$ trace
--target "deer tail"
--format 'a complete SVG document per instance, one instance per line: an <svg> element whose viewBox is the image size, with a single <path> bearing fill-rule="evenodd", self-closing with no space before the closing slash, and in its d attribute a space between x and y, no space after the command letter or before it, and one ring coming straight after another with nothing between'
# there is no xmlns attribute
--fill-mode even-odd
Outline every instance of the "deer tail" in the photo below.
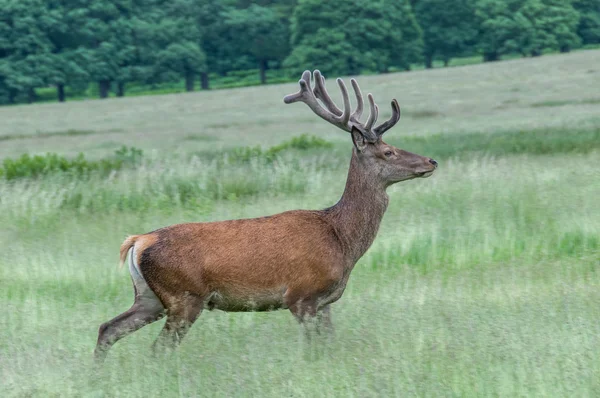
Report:
<svg viewBox="0 0 600 398"><path fill-rule="evenodd" d="M120 265L119 263L120 268L122 268L126 259L129 249L133 246L140 235L132 235L128 237L127 237L120 247Z"/></svg>

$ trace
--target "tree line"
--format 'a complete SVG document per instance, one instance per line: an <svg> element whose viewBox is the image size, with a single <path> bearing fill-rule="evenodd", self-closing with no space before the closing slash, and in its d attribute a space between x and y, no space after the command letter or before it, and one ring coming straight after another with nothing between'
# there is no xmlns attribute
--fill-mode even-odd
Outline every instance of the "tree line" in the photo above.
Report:
<svg viewBox="0 0 600 398"><path fill-rule="evenodd" d="M210 76L224 76L242 70L256 69L262 84L267 82L267 69L283 69L293 77L306 68L317 67L327 74L383 73L400 69L409 70L411 66L421 62L429 69L437 59L447 64L454 57L479 54L487 61L497 61L507 54L538 56L548 50L567 52L580 46L600 43L600 0L224 0L0 0L0 104L36 100L36 89L55 86L58 101L65 101L67 87L73 91L84 90L91 84L96 84L99 96L105 99L111 91L122 97L129 83L151 85L182 80L190 92L199 78L202 89L210 89Z"/></svg>

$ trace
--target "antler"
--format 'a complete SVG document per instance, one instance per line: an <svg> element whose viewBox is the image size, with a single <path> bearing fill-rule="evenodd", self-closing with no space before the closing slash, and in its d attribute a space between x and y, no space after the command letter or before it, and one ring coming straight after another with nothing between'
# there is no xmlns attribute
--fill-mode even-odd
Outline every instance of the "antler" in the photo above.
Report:
<svg viewBox="0 0 600 398"><path fill-rule="evenodd" d="M392 100L392 114L391 118L377 127L373 128L378 116L378 107L375 103L372 94L368 94L370 113L366 123L359 122L363 111L363 97L359 86L355 79L350 79L356 97L357 105L355 111L350 114L351 108L347 87L341 78L336 79L341 91L344 105L343 111L338 108L329 95L325 87L325 80L318 69L314 71L313 76L315 85L314 90L311 86L311 72L306 70L299 81L300 91L284 97L284 102L288 104L300 101L306 103L312 111L325 120L347 132L351 132L353 126L359 129L368 141L377 141L383 134L397 123L400 118L400 109L396 100ZM325 105L326 109L320 104L319 100Z"/></svg>

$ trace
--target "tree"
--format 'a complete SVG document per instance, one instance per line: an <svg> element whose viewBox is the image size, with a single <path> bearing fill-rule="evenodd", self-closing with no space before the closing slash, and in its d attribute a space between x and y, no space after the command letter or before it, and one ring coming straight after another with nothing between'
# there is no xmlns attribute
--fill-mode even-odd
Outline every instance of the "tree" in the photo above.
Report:
<svg viewBox="0 0 600 398"><path fill-rule="evenodd" d="M49 11L42 0L24 0L20 1L2 0L0 4L2 11L0 22L0 56L2 60L0 71L2 75L0 80L9 103L14 103L17 95L22 93L26 94L28 102L32 102L36 99L35 88L46 85L54 72L55 62L52 51L53 47L47 33L52 26L57 24L56 14Z"/></svg>
<svg viewBox="0 0 600 398"><path fill-rule="evenodd" d="M165 16L164 0L134 0L129 19L131 31L131 42L133 49L132 56L120 66L121 70L120 77L117 84L117 96L121 95L124 91L122 87L126 81L134 81L149 84L153 84L159 79L157 71L158 55L164 48L166 41L163 37L161 30L162 28L161 23Z"/></svg>
<svg viewBox="0 0 600 398"><path fill-rule="evenodd" d="M48 38L52 44L52 58L53 67L51 75L49 76L48 83L57 87L57 97L59 102L64 102L66 98L65 88L67 84L87 83L89 77L86 70L82 66L79 61L77 54L77 48L84 44L79 34L78 29L83 23L82 14L69 8L69 2L66 0L48 0L46 4L50 12L54 14L56 23L52 24L47 32Z"/></svg>
<svg viewBox="0 0 600 398"><path fill-rule="evenodd" d="M323 27L318 29L314 35L304 39L302 43L295 47L289 57L285 60L284 65L292 70L296 75L307 69L307 65L313 65L325 74L334 74L338 75L347 74L358 74L364 65L360 57L350 43L349 39L343 31L333 28L325 28Z"/></svg>
<svg viewBox="0 0 600 398"><path fill-rule="evenodd" d="M201 47L201 38L200 31L194 16L196 12L196 3L192 0L168 0L163 3L164 14L156 29L155 44L158 49L156 60L156 72L163 80L177 80L182 76L185 80L186 91L194 91L195 77L206 70L206 56Z"/></svg>
<svg viewBox="0 0 600 398"><path fill-rule="evenodd" d="M574 47L580 44L580 38L577 36L576 31L579 20L579 15L569 2L564 0L526 0L519 11L518 15L522 15L526 20L525 24L527 25L526 36L523 41L525 51L533 56L541 55L544 49L552 49L567 52Z"/></svg>
<svg viewBox="0 0 600 398"><path fill-rule="evenodd" d="M385 72L392 66L408 69L411 63L418 60L422 51L422 35L408 1L379 0L375 1L360 0L351 2L340 0L324 2L317 0L300 0L294 12L291 28L293 51L285 62L288 67L303 69L305 65L314 65L328 73L347 74L357 74L366 69L374 71Z"/></svg>
<svg viewBox="0 0 600 398"><path fill-rule="evenodd" d="M479 45L483 53L484 61L496 61L500 59L502 55L510 52L514 52L519 50L518 42L526 35L527 25L527 20L518 14L520 8L525 0L509 0L505 1L489 0L479 0L476 4L475 14L478 22L479 30Z"/></svg>
<svg viewBox="0 0 600 398"><path fill-rule="evenodd" d="M194 86L195 76L201 72L205 67L206 59L204 54L197 43L190 41L181 41L169 44L167 48L160 52L158 56L158 66L160 71L167 76L167 80L176 80L176 77L183 76L185 80L185 87L188 92L194 90ZM169 75L173 73L176 75Z"/></svg>
<svg viewBox="0 0 600 398"><path fill-rule="evenodd" d="M209 80L208 71L212 71L218 73L223 74L231 70L232 60L236 56L234 45L235 38L231 37L230 33L225 23L226 17L231 7L221 0L200 0L198 4L196 21L201 38L201 46L206 56L207 69L201 72L201 88L205 90L209 89Z"/></svg>
<svg viewBox="0 0 600 398"><path fill-rule="evenodd" d="M425 66L431 69L435 56L441 56L446 66L450 59L463 53L473 45L478 34L475 13L475 0L455 0L450 7L446 0L420 0L415 7L415 14L423 32Z"/></svg>
<svg viewBox="0 0 600 398"><path fill-rule="evenodd" d="M258 5L252 4L248 8L241 10L230 10L226 15L226 25L231 30L232 36L238 38L238 43L241 53L246 52L252 56L258 64L261 84L266 84L266 72L269 61L281 61L287 56L288 52L289 32L287 24L282 21L272 9Z"/></svg>
<svg viewBox="0 0 600 398"><path fill-rule="evenodd" d="M581 37L583 44L593 44L600 43L600 1L596 0L574 0L573 6L580 14L580 19L577 28L577 34Z"/></svg>
<svg viewBox="0 0 600 398"><path fill-rule="evenodd" d="M424 46L423 37L423 33L410 2L406 0L399 1L395 0L386 0L383 4L383 8L393 11L388 13L390 26L387 30L388 35L386 39L389 43L395 43L391 49L390 60L390 66L395 66L410 70L411 64L421 62ZM388 68L384 67L381 71L386 72Z"/></svg>
<svg viewBox="0 0 600 398"><path fill-rule="evenodd" d="M484 61L498 60L502 54L517 52L523 55L540 56L545 49L553 49L565 52L578 45L580 41L576 33L579 16L568 0L511 0L504 2L497 2L493 0L480 0L476 9L476 14L480 21L480 44L484 53Z"/></svg>
<svg viewBox="0 0 600 398"><path fill-rule="evenodd" d="M102 99L108 97L112 82L125 80L122 67L132 61L135 50L132 41L131 27L128 20L131 10L132 2L128 0L98 0L91 2L84 0L77 0L76 6L72 8L73 12L78 13L83 21L78 30L84 44L78 47L76 56L87 72L92 80L98 82L99 95Z"/></svg>

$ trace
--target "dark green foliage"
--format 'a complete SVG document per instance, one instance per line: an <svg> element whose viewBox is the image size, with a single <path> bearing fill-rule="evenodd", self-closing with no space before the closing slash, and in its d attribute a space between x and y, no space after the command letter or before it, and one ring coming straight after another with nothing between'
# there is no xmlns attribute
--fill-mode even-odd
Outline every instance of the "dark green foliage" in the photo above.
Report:
<svg viewBox="0 0 600 398"><path fill-rule="evenodd" d="M556 50L566 52L579 45L580 39L576 32L579 19L579 14L568 1L560 0L509 0L502 2L494 0L479 0L476 9L480 32L480 46L483 52L485 61L497 61L503 54L512 53L519 53L523 55L540 56L545 49Z"/></svg>
<svg viewBox="0 0 600 398"><path fill-rule="evenodd" d="M235 54L233 39L229 33L225 23L226 15L230 8L228 4L220 0L202 0L198 5L196 19L201 38L201 46L207 57L207 69L211 72L220 74L224 74L233 69ZM209 89L209 74L204 71L201 75L202 89Z"/></svg>
<svg viewBox="0 0 600 398"><path fill-rule="evenodd" d="M35 88L48 84L56 73L57 61L53 53L53 45L48 34L60 23L60 14L51 10L40 0L28 0L18 1L1 0L0 5L0 56L0 90L4 91L7 102L14 103L19 95L26 96L28 102L33 102L35 98Z"/></svg>
<svg viewBox="0 0 600 398"><path fill-rule="evenodd" d="M509 0L505 1L489 0L479 0L476 5L476 13L479 30L479 45L486 61L494 61L499 60L502 55L519 49L518 42L523 35L525 28L526 21L518 15L518 11L523 4L525 0Z"/></svg>
<svg viewBox="0 0 600 398"><path fill-rule="evenodd" d="M580 18L577 30L578 35L581 37L583 44L595 44L600 43L600 1L596 0L573 0L573 7L580 13Z"/></svg>
<svg viewBox="0 0 600 398"><path fill-rule="evenodd" d="M73 12L79 13L83 16L77 32L84 44L78 48L77 54L80 58L91 80L97 83L101 99L107 97L111 86L111 82L129 80L130 67L135 61L134 26L131 22L133 11L133 3L127 0L109 1L95 1L91 3L82 0L76 2L77 6L73 7Z"/></svg>
<svg viewBox="0 0 600 398"><path fill-rule="evenodd" d="M566 52L579 45L581 40L577 35L576 31L579 20L579 14L572 6L569 1L561 0L527 0L519 12L527 19L527 28L526 35L522 42L524 52L533 55L540 55L544 49L560 50L562 52Z"/></svg>
<svg viewBox="0 0 600 398"><path fill-rule="evenodd" d="M86 160L84 154L79 154L75 159L68 159L53 153L49 153L45 155L36 155L32 156L25 154L15 160L8 158L4 159L0 172L0 177L10 180L24 178L37 178L52 174L63 173L71 175L79 178L90 175L90 173L95 172L104 176L108 175L112 172L127 167L133 167L140 163L142 155L142 151L133 147L129 148L124 146L116 151L113 157L108 158L97 161Z"/></svg>
<svg viewBox="0 0 600 398"><path fill-rule="evenodd" d="M194 91L194 79L202 72L206 72L206 56L201 46L201 34L195 19L197 2L193 0L177 0L165 2L162 17L155 28L154 42L157 52L155 63L157 74L164 80L173 81L181 77L185 79L186 91Z"/></svg>
<svg viewBox="0 0 600 398"><path fill-rule="evenodd" d="M239 46L239 54L247 54L253 57L257 61L260 72L260 79L262 84L266 84L266 77L265 73L268 66L269 61L281 62L288 53L289 35L289 27L285 20L280 18L274 9L253 4L247 8L242 10L230 10L226 15L226 25L233 36L237 38L235 45Z"/></svg>
<svg viewBox="0 0 600 398"><path fill-rule="evenodd" d="M446 0L420 0L415 7L415 13L419 23L423 30L425 66L431 68L435 57L439 55L447 65L451 58L461 55L471 48L475 43L477 33L477 26L475 14L475 0L455 0L450 7Z"/></svg>
<svg viewBox="0 0 600 398"><path fill-rule="evenodd" d="M284 65L293 71L292 73L297 75L307 68L308 65L314 65L326 74L342 74L347 73L354 74L359 73L360 69L365 66L358 54L355 54L346 34L335 29L323 28L319 28L313 35L297 46L293 49L289 57L285 60Z"/></svg>
<svg viewBox="0 0 600 398"><path fill-rule="evenodd" d="M114 90L117 95L193 91L199 78L202 89L235 87L293 80L305 69L319 69L327 74L385 73L390 71L407 70L424 59L429 68L439 59L447 65L453 57L481 53L486 61L498 60L505 55L539 56L548 51L566 52L583 44L588 46L600 43L600 3L596 0L458 0L449 3L441 0L297 0L226 1L214 0L72 0L0 0L0 104L54 100L64 101L67 97L110 96Z"/></svg>
<svg viewBox="0 0 600 398"><path fill-rule="evenodd" d="M285 64L297 73L311 64L325 73L348 74L358 74L364 70L385 72L391 67L409 68L410 64L419 60L422 49L422 34L408 1L398 1L386 0L370 1L364 0L351 2L340 0L323 2L316 0L300 0L294 11L291 28L293 49Z"/></svg>

